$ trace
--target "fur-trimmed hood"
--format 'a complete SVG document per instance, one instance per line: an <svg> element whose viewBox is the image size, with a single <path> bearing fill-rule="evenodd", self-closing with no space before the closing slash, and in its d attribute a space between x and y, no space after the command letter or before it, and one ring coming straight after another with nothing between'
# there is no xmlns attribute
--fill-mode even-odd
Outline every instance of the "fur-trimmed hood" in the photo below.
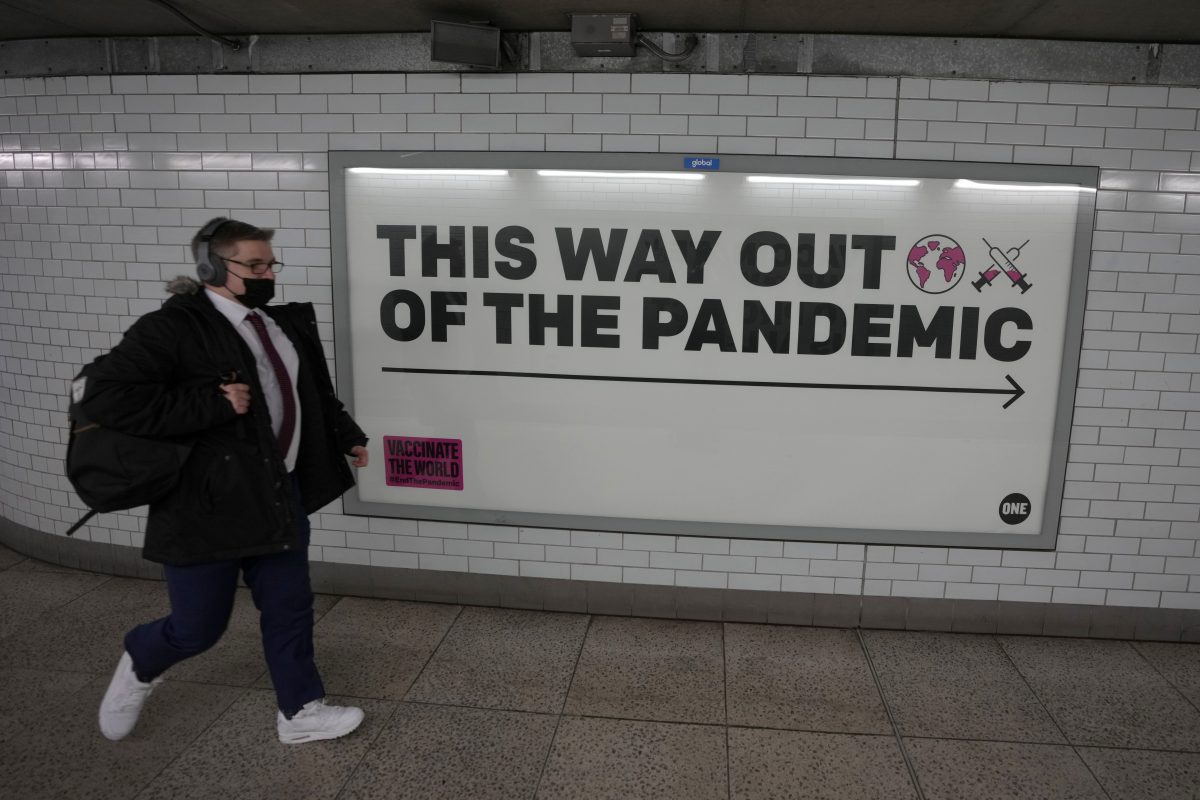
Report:
<svg viewBox="0 0 1200 800"><path fill-rule="evenodd" d="M167 282L164 289L169 293L176 295L185 295L196 294L200 291L201 287L200 283L194 278L184 275L179 275Z"/></svg>

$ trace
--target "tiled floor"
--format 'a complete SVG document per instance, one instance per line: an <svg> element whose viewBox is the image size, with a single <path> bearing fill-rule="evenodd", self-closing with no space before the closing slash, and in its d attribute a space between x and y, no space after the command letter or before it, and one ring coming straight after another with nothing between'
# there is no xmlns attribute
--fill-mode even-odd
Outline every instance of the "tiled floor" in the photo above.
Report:
<svg viewBox="0 0 1200 800"><path fill-rule="evenodd" d="M256 614L244 591L221 644L169 673L128 740L109 743L96 730L95 712L127 627L166 611L165 591L160 583L90 574L33 562L0 547L0 796L6 799L393 798L615 798L783 798L976 800L1200 798L1200 645L793 627L577 615L320 596L317 605L317 654L331 697L363 706L368 720L358 732L338 741L286 747L275 740L273 699L259 647Z"/></svg>

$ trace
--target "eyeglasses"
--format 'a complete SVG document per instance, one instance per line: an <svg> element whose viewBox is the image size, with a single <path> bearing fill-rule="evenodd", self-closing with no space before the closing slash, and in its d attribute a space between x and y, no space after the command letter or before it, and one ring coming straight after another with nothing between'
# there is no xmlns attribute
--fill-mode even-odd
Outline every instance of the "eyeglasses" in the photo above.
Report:
<svg viewBox="0 0 1200 800"><path fill-rule="evenodd" d="M268 262L244 262L230 258L221 257L223 261L237 264L251 270L252 274L257 275L264 275L270 272L274 274L279 273L286 265L282 262L275 260Z"/></svg>

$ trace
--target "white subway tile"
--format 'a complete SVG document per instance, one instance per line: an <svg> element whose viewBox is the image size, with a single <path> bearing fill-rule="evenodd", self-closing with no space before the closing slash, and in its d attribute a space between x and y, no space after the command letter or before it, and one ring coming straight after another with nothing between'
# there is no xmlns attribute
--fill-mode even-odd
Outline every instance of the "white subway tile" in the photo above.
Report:
<svg viewBox="0 0 1200 800"><path fill-rule="evenodd" d="M630 91L634 93L667 94L686 94L689 90L689 76L685 74L668 74L664 75L646 74L633 74L631 78ZM529 90L522 88L522 92Z"/></svg>
<svg viewBox="0 0 1200 800"><path fill-rule="evenodd" d="M574 79L574 93L628 93L630 89L630 74L575 74Z"/></svg>
<svg viewBox="0 0 1200 800"><path fill-rule="evenodd" d="M780 96L802 96L807 94L807 76L759 75L750 75L748 88L749 94L775 95Z"/></svg>
<svg viewBox="0 0 1200 800"><path fill-rule="evenodd" d="M1052 591L1051 602L1058 603L1093 605L1102 605L1104 601L1105 590L1099 589L1064 587L1054 587Z"/></svg>
<svg viewBox="0 0 1200 800"><path fill-rule="evenodd" d="M542 93L569 93L573 91L573 76L565 73L517 73L517 90L521 92ZM682 77L686 82L686 76L668 76L672 77ZM635 84L636 78L642 76L635 76Z"/></svg>
<svg viewBox="0 0 1200 800"><path fill-rule="evenodd" d="M469 572L469 565L467 557L429 554L421 553L419 557L419 569L446 571Z"/></svg>
<svg viewBox="0 0 1200 800"><path fill-rule="evenodd" d="M935 99L968 100L986 100L988 96L988 85L987 81L967 80L935 80L929 80L929 97Z"/></svg>
<svg viewBox="0 0 1200 800"><path fill-rule="evenodd" d="M768 557L782 557L783 551L783 542L777 541L762 541L747 539L731 539L729 550L730 555L746 555ZM1196 437L1200 440L1200 433Z"/></svg>
<svg viewBox="0 0 1200 800"><path fill-rule="evenodd" d="M441 114L457 114L470 113L485 114L489 111L490 99L487 94L440 94L434 96L435 112Z"/></svg>
<svg viewBox="0 0 1200 800"><path fill-rule="evenodd" d="M963 122L1012 123L1016 121L1017 105L1012 103L977 102L964 102L958 104L957 120Z"/></svg>
<svg viewBox="0 0 1200 800"><path fill-rule="evenodd" d="M675 573L670 570L649 569L630 567L623 568L622 582L629 584L638 584L675 586Z"/></svg>
<svg viewBox="0 0 1200 800"><path fill-rule="evenodd" d="M768 591L780 592L781 582L780 576L772 575L761 575L741 573L736 573L728 576L728 588L735 590Z"/></svg>
<svg viewBox="0 0 1200 800"><path fill-rule="evenodd" d="M419 558L416 554L379 551L371 551L370 556L370 566L409 569L419 569Z"/></svg>
<svg viewBox="0 0 1200 800"><path fill-rule="evenodd" d="M700 570L703 563L701 554L681 554L657 551L650 551L650 566L654 568L667 569Z"/></svg>
<svg viewBox="0 0 1200 800"><path fill-rule="evenodd" d="M1043 587L1016 585L1010 586L1000 585L998 599L1004 601L1049 603L1052 598L1052 587Z"/></svg>
<svg viewBox="0 0 1200 800"><path fill-rule="evenodd" d="M945 598L950 599L983 600L988 601L997 600L1000 587L995 584L955 583L951 582L946 584L945 591Z"/></svg>
<svg viewBox="0 0 1200 800"><path fill-rule="evenodd" d="M782 590L786 592L797 592L827 594L833 593L835 588L835 582L833 578L826 577L796 576L784 575L781 580Z"/></svg>
<svg viewBox="0 0 1200 800"><path fill-rule="evenodd" d="M988 98L994 101L1003 101L1029 103L1047 103L1052 86L1044 83L1008 82L991 82ZM1060 102L1052 99L1051 102Z"/></svg>
<svg viewBox="0 0 1200 800"><path fill-rule="evenodd" d="M727 588L728 577L722 573L693 572L680 570L675 573L676 585L683 586L705 588Z"/></svg>
<svg viewBox="0 0 1200 800"><path fill-rule="evenodd" d="M945 593L945 584L937 582L907 581L892 581L892 595L900 597L929 598L943 598Z"/></svg>
<svg viewBox="0 0 1200 800"><path fill-rule="evenodd" d="M641 551L599 548L596 552L598 564L628 567L649 567L649 552Z"/></svg>
<svg viewBox="0 0 1200 800"><path fill-rule="evenodd" d="M520 561L520 576L527 577L546 578L568 580L571 576L571 565L563 563L553 563Z"/></svg>
<svg viewBox="0 0 1200 800"><path fill-rule="evenodd" d="M603 548L621 548L623 544L622 534L613 532L583 531L570 531L570 545L576 547ZM520 541L526 541L523 534ZM522 532L534 529L521 529Z"/></svg>

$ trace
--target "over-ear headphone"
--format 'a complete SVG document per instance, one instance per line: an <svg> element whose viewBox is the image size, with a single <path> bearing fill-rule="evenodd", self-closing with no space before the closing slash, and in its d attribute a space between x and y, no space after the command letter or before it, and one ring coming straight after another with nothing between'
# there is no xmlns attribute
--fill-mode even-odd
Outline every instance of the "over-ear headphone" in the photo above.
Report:
<svg viewBox="0 0 1200 800"><path fill-rule="evenodd" d="M206 224L197 235L196 243L197 276L202 282L216 286L222 286L226 283L227 271L224 260L211 250L210 244L218 230L231 219L223 217L217 217Z"/></svg>

